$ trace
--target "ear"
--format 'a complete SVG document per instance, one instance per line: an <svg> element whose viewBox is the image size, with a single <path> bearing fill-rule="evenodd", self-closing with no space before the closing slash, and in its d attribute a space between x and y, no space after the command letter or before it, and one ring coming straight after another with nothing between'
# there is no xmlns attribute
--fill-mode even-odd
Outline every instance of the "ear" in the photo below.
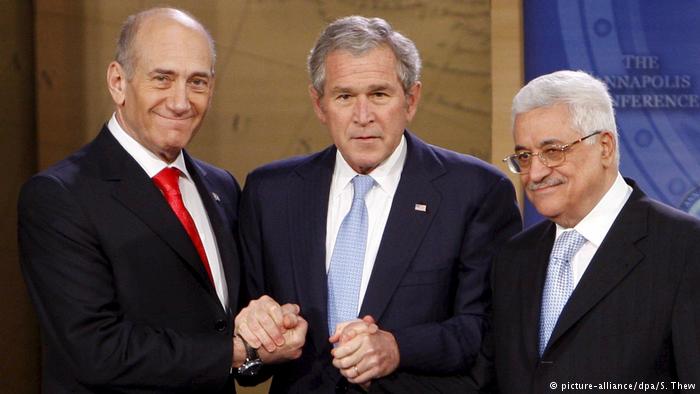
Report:
<svg viewBox="0 0 700 394"><path fill-rule="evenodd" d="M113 61L108 65L107 76L107 80L108 88L114 102L118 106L124 105L127 80L126 75L121 65L117 61Z"/></svg>
<svg viewBox="0 0 700 394"><path fill-rule="evenodd" d="M406 95L407 103L407 120L410 122L413 118L415 116L421 96L421 91L422 85L420 81L417 81L409 90L408 94Z"/></svg>
<svg viewBox="0 0 700 394"><path fill-rule="evenodd" d="M604 131L598 136L600 144L602 148L601 153L601 160L604 167L607 168L615 164L616 148L616 142L614 138L613 133L609 131Z"/></svg>
<svg viewBox="0 0 700 394"><path fill-rule="evenodd" d="M327 121L324 109L323 109L321 101L322 95L314 88L311 83L308 87L309 93L315 113L318 118L322 124L326 124Z"/></svg>

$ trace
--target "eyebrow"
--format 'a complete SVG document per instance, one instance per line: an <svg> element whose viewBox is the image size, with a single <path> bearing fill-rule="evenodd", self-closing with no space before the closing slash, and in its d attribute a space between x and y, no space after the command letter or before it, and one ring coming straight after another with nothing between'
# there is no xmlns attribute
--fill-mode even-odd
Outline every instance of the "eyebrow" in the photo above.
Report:
<svg viewBox="0 0 700 394"><path fill-rule="evenodd" d="M351 88L339 86L335 86L337 87L333 87L330 91L332 93L350 93L354 91Z"/></svg>
<svg viewBox="0 0 700 394"><path fill-rule="evenodd" d="M153 70L148 74L156 74L173 75L177 75L177 73L173 70L158 68L157 68ZM197 77L211 78L212 76L210 72L200 71L196 71L194 72L188 76L188 78Z"/></svg>
<svg viewBox="0 0 700 394"><path fill-rule="evenodd" d="M157 74L174 75L176 74L175 71L166 69L156 68L157 69L153 69L149 74Z"/></svg>
<svg viewBox="0 0 700 394"><path fill-rule="evenodd" d="M371 92L382 90L389 90L391 86L388 84L374 84L367 86L366 91ZM357 90L349 87L340 86L336 86L329 91L332 93L353 93Z"/></svg>
<svg viewBox="0 0 700 394"><path fill-rule="evenodd" d="M537 147L541 148L542 147L550 145L557 145L562 144L560 140L554 138L550 138L539 143ZM515 151L528 150L530 150L529 149L521 145L516 145L514 148Z"/></svg>
<svg viewBox="0 0 700 394"><path fill-rule="evenodd" d="M369 91L386 90L390 89L390 85L388 84L373 84L368 87L368 89Z"/></svg>

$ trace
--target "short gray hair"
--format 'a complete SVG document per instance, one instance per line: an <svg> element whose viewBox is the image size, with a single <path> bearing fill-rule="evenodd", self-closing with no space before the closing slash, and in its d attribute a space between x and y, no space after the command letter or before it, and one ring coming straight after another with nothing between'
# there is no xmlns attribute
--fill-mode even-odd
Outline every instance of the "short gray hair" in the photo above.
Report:
<svg viewBox="0 0 700 394"><path fill-rule="evenodd" d="M174 17L184 17L191 20L205 35L209 44L210 48L212 63L211 73L214 74L214 66L216 58L215 44L213 38L206 28L192 15L185 11L173 8L162 8L152 8L129 16L125 21L121 27L116 48L115 60L120 64L126 73L127 79L131 79L135 70L136 62L138 55L134 49L134 43L139 30L143 23L152 16L163 15Z"/></svg>
<svg viewBox="0 0 700 394"><path fill-rule="evenodd" d="M619 151L618 134L612 100L606 84L600 80L583 71L562 70L538 77L532 80L517 93L513 100L512 107L512 121L519 114L525 113L538 108L551 106L557 104L567 104L570 115L571 125L582 137L592 132L606 130L612 133L617 147L616 156L616 162L619 162ZM596 137L583 142L594 143Z"/></svg>
<svg viewBox="0 0 700 394"><path fill-rule="evenodd" d="M410 89L420 78L421 64L420 56L414 43L402 34L394 30L389 23L380 18L368 18L360 16L348 16L337 20L328 25L317 40L307 59L308 70L313 87L322 96L325 80L325 62L328 55L335 50L345 50L357 56L384 45L391 49L397 60L397 74L403 87L404 93L408 93Z"/></svg>

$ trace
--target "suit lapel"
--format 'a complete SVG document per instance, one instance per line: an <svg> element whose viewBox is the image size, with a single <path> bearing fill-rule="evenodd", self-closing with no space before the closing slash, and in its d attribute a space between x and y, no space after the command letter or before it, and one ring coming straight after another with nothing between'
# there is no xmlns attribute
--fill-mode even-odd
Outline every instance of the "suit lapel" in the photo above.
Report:
<svg viewBox="0 0 700 394"><path fill-rule="evenodd" d="M223 268L228 291L229 305L230 310L236 311L238 307L238 290L240 286L240 270L234 235L234 224L230 223L221 201L227 195L223 190L219 190L209 178L206 170L195 163L185 151L185 160L189 171L197 188L211 225L212 230L216 239L221 263ZM228 201L229 204L234 204L234 210L236 201Z"/></svg>
<svg viewBox="0 0 700 394"><path fill-rule="evenodd" d="M332 147L323 151L309 161L299 166L289 180L287 202L287 209L289 221L291 254L296 289L303 314L317 317L309 320L311 326L309 332L319 333L314 337L316 349L321 349L328 345L327 338L323 333L327 333L327 277L325 267L325 248L328 202L336 149Z"/></svg>
<svg viewBox="0 0 700 394"><path fill-rule="evenodd" d="M140 166L117 142L105 126L95 142L97 150L103 155L100 163L103 180L114 183L112 196L133 213L178 254L188 265L199 282L213 293L213 289L195 248L185 230L158 189Z"/></svg>
<svg viewBox="0 0 700 394"><path fill-rule="evenodd" d="M441 197L431 181L445 173L443 165L426 144L406 131L407 151L406 160L399 184L394 197L384 232L361 309L360 316L370 315L379 320L412 260L430 224L440 208ZM428 208L425 212L416 209L416 204L423 204Z"/></svg>
<svg viewBox="0 0 700 394"><path fill-rule="evenodd" d="M521 273L517 277L523 279L519 282L522 305L521 310L522 316L523 340L529 359L535 361L539 359L539 328L541 309L541 303L543 290L549 258L553 244L556 227L553 222L542 223L543 228L539 235L534 239L533 249L528 249L518 260L522 262L517 266Z"/></svg>
<svg viewBox="0 0 700 394"><path fill-rule="evenodd" d="M550 339L548 349L578 321L623 280L637 265L644 258L644 253L636 247L636 242L645 237L647 233L647 209L639 202L645 196L635 187L633 193L607 234L565 307L555 328Z"/></svg>

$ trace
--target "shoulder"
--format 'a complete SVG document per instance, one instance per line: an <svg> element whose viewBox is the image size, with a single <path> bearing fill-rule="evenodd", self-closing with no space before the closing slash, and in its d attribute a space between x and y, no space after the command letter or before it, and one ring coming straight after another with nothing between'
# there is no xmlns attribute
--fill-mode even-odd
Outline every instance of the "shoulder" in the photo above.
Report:
<svg viewBox="0 0 700 394"><path fill-rule="evenodd" d="M485 178L498 179L506 178L505 174L493 165L483 160L473 156L453 151L440 147L429 145L438 157L442 159L448 169L453 172L465 175L464 172L471 176L476 176Z"/></svg>
<svg viewBox="0 0 700 394"><path fill-rule="evenodd" d="M457 152L433 145L424 143L415 145L415 149L422 152L422 163L411 165L409 171L427 171L432 179L432 184L443 192L444 196L453 195L456 203L461 204L480 203L487 200L500 202L504 204L515 201L515 188L506 175L493 165L473 156ZM410 167L407 162L406 170Z"/></svg>
<svg viewBox="0 0 700 394"><path fill-rule="evenodd" d="M306 155L288 158L271 162L254 169L246 178L246 187L262 182L271 182L273 183L286 181L289 177L298 172L304 172L318 170L327 167L332 171L332 166L334 162L334 157L335 150L332 146L321 151Z"/></svg>
<svg viewBox="0 0 700 394"><path fill-rule="evenodd" d="M503 172L493 165L483 160L473 156L426 143L415 136L408 134L407 137L411 146L417 155L433 159L438 165L443 167L445 171L445 175L451 180L469 181L472 185L476 182L489 184L493 184L502 181L510 182Z"/></svg>
<svg viewBox="0 0 700 394"><path fill-rule="evenodd" d="M35 174L26 181L22 187L20 195L20 200L28 194L36 192L46 193L48 191L65 190L75 188L79 188L91 179L95 179L99 176L98 166L98 162L91 153L92 144L88 144L69 156L53 164L47 168Z"/></svg>
<svg viewBox="0 0 700 394"><path fill-rule="evenodd" d="M189 160L188 167L192 164L195 169L195 182L201 182L207 191L223 198L222 201L230 202L234 208L238 206L241 193L241 189L235 177L227 170L187 155ZM190 171L192 175L191 167Z"/></svg>
<svg viewBox="0 0 700 394"><path fill-rule="evenodd" d="M234 185L238 190L238 182L232 174L227 170L220 167L215 166L202 160L189 156L193 163L202 171L206 173L209 178L222 183L227 184Z"/></svg>
<svg viewBox="0 0 700 394"><path fill-rule="evenodd" d="M532 251L537 248L541 247L549 242L553 242L553 238L555 225L548 220L544 220L514 235L507 241L499 252L499 261L504 261L517 260L517 256L524 251Z"/></svg>
<svg viewBox="0 0 700 394"><path fill-rule="evenodd" d="M680 234L686 238L691 238L700 240L700 219L680 210L667 205L645 196L638 201L638 207L646 207L648 214L648 224L650 233L663 233Z"/></svg>

